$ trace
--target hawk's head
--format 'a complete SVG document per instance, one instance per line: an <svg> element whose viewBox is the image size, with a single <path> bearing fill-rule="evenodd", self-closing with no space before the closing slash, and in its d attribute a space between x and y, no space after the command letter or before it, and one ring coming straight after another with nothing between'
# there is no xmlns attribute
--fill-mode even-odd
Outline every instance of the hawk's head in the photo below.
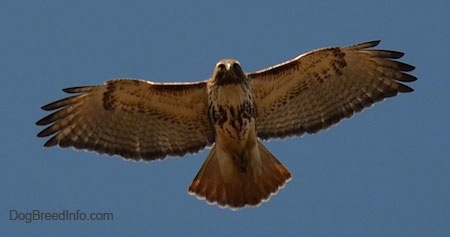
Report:
<svg viewBox="0 0 450 237"><path fill-rule="evenodd" d="M213 74L213 78L212 79L219 85L232 84L241 83L245 81L246 80L246 76L242 70L240 64L237 60L231 59L223 59L217 63Z"/></svg>

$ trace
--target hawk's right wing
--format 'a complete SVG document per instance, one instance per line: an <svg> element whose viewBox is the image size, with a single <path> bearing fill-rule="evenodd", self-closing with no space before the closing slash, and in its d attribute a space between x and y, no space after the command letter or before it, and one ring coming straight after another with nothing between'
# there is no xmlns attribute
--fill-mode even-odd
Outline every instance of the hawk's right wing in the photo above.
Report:
<svg viewBox="0 0 450 237"><path fill-rule="evenodd" d="M58 110L38 121L36 125L44 125L48 126L37 135L41 137L53 136L46 142L45 146L51 146L58 145L62 147L72 146L78 149L85 149L112 155L116 154L128 158L138 160L148 160L161 159L168 155L182 156L186 153L196 152L213 143L215 138L214 130L209 118L206 88L206 82L160 84L139 80L115 80L109 81L104 85L96 86L77 87L64 89L66 93L75 93L76 95L51 103L41 108L45 110Z"/></svg>

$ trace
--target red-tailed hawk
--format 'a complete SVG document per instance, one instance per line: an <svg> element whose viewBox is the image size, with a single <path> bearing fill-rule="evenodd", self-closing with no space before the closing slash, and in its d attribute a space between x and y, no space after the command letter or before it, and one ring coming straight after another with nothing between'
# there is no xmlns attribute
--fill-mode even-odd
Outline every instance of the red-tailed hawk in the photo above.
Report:
<svg viewBox="0 0 450 237"><path fill-rule="evenodd" d="M280 138L318 132L385 98L413 90L401 82L411 82L417 79L406 72L414 70L413 66L393 60L403 57L402 52L373 49L380 41L373 41L346 47L334 47L319 49L301 55L291 60L254 73L244 73L238 61L229 58L218 62L211 78L204 81L189 83L156 83L140 80L122 79L107 81L105 85L66 88L62 91L75 95L43 106L43 110L56 111L35 123L47 127L39 133L38 137L52 136L44 145L48 147L56 145L90 150L111 155L119 155L127 159L151 161L169 156L182 156L187 153L194 153L208 146L213 147L189 188L189 192L209 202L234 209L246 206L255 206L268 199L291 179L291 174L262 143L260 139Z"/></svg>

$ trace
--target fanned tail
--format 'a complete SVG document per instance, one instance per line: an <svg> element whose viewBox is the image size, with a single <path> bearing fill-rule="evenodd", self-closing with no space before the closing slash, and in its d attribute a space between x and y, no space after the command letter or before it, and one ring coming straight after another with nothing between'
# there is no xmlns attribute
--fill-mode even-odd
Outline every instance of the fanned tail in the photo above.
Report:
<svg viewBox="0 0 450 237"><path fill-rule="evenodd" d="M291 174L258 139L257 144L258 151L254 153L248 152L249 160L247 169L244 170L238 167L229 154L225 153L221 149L214 145L198 173L192 182L188 190L190 194L195 195L200 199L206 199L209 203L216 204L223 207L228 207L232 209L237 209L247 205L252 206L257 206L263 201L267 201L271 196L277 193L280 188L284 187L285 183L291 179Z"/></svg>

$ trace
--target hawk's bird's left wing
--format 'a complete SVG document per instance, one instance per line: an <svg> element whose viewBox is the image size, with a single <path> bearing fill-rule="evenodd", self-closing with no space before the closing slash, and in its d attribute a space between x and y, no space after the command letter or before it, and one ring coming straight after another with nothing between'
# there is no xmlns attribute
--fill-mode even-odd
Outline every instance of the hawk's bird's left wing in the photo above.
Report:
<svg viewBox="0 0 450 237"><path fill-rule="evenodd" d="M215 133L209 119L206 92L206 82L161 84L138 80L111 80L100 86L92 86L68 88L63 91L76 95L43 106L42 109L51 111L58 110L40 120L35 124L48 126L37 135L41 137L53 136L46 142L45 146L51 146L58 145L62 147L72 146L79 149L85 149L112 155L116 154L129 159L140 160L148 160L161 159L169 155L176 155L181 156L190 152L196 152L213 143L215 138Z"/></svg>
<svg viewBox="0 0 450 237"><path fill-rule="evenodd" d="M265 139L299 135L306 133L315 133L336 123L345 117L349 117L365 108L385 98L394 96L402 92L410 92L414 90L400 82L414 82L415 77L405 73L414 70L413 66L393 60L400 58L405 54L400 52L374 49L369 49L379 44L379 40L341 48L337 47L319 49L299 56L293 60L247 75L251 81L254 97L256 112L256 123L258 136Z"/></svg>

